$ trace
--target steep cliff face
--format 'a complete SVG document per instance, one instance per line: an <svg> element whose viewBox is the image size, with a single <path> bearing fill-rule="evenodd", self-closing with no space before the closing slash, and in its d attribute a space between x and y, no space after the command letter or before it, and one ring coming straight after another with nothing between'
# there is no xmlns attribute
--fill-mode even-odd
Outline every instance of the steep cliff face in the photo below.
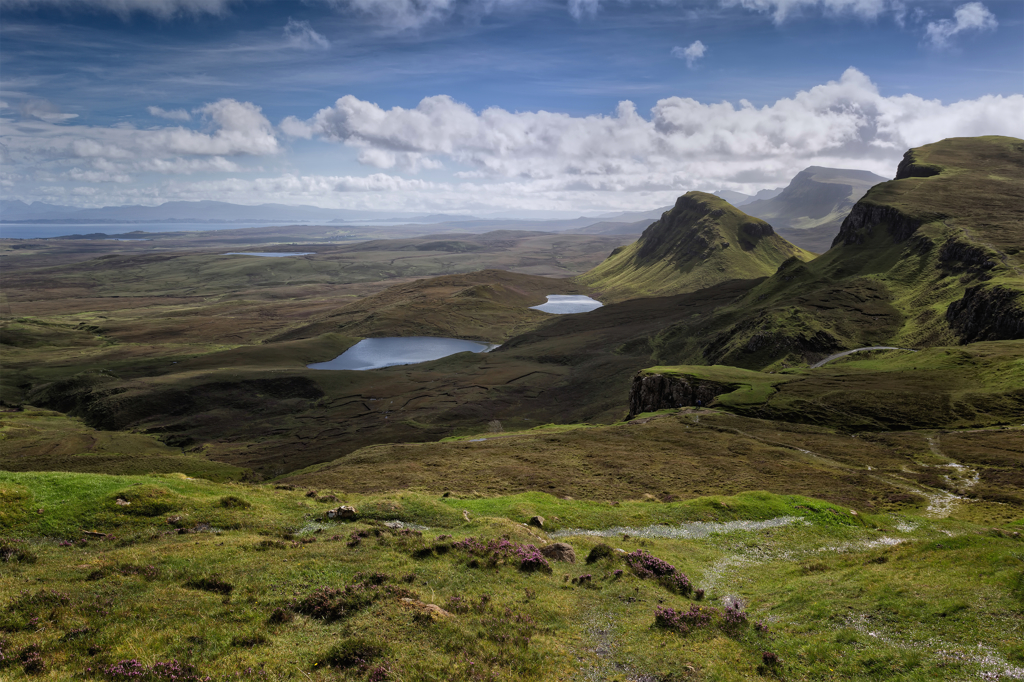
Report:
<svg viewBox="0 0 1024 682"><path fill-rule="evenodd" d="M986 287L982 284L967 289L962 299L950 304L946 313L946 320L962 344L980 341L1024 339L1024 297L1018 292L999 286Z"/></svg>
<svg viewBox="0 0 1024 682"><path fill-rule="evenodd" d="M898 209L888 206L861 202L856 204L842 224L839 232L832 243L832 247L841 244L862 244L872 236L875 229L883 226L896 243L904 242L911 237L922 224L921 220L909 217Z"/></svg>
<svg viewBox="0 0 1024 682"><path fill-rule="evenodd" d="M634 377L629 396L629 419L640 413L687 406L707 405L717 396L729 392L734 389L724 384L683 376L667 376L659 374L649 375L638 374Z"/></svg>

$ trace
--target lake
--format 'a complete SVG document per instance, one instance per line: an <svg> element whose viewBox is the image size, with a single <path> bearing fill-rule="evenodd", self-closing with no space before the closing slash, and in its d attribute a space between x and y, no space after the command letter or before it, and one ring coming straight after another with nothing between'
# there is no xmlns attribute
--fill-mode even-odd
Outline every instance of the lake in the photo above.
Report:
<svg viewBox="0 0 1024 682"><path fill-rule="evenodd" d="M311 364L306 368L322 370L367 370L399 365L414 364L442 358L454 354L467 351L477 353L492 350L498 345L458 339L433 337L386 337L365 339L359 342L331 361Z"/></svg>
<svg viewBox="0 0 1024 682"><path fill-rule="evenodd" d="M315 252L230 252L221 255L240 255L264 257L287 257L296 256L315 255Z"/></svg>
<svg viewBox="0 0 1024 682"><path fill-rule="evenodd" d="M604 305L602 303L588 296L580 295L547 295L547 303L530 308L551 314L572 314L588 312Z"/></svg>

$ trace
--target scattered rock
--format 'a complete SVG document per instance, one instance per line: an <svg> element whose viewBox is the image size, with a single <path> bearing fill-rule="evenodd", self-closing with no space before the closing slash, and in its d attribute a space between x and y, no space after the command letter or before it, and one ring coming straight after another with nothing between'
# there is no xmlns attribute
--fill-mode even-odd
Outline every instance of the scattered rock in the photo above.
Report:
<svg viewBox="0 0 1024 682"><path fill-rule="evenodd" d="M345 521L355 520L358 515L355 507L346 505L343 505L334 509L329 509L325 512L325 516L330 519L347 520Z"/></svg>
<svg viewBox="0 0 1024 682"><path fill-rule="evenodd" d="M121 498L117 498L114 503L118 505L119 506L130 506L131 503Z"/></svg>
<svg viewBox="0 0 1024 682"><path fill-rule="evenodd" d="M538 528L544 528L545 519L540 516L533 516L529 521L529 525L534 526Z"/></svg>
<svg viewBox="0 0 1024 682"><path fill-rule="evenodd" d="M428 604L412 598L401 598L400 603L406 607L415 610L417 614L426 618L432 621L438 621L453 618L453 614L434 604Z"/></svg>
<svg viewBox="0 0 1024 682"><path fill-rule="evenodd" d="M576 556L573 547L566 543L559 542L540 548L540 553L546 558L550 560L574 564L576 561Z"/></svg>

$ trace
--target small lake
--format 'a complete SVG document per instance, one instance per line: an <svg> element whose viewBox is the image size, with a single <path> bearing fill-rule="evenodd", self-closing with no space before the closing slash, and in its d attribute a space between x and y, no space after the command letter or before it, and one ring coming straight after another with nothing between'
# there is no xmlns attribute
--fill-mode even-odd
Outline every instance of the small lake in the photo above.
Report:
<svg viewBox="0 0 1024 682"><path fill-rule="evenodd" d="M530 308L551 314L572 314L588 312L604 305L602 303L588 296L580 295L547 295L547 303L537 306L533 306Z"/></svg>
<svg viewBox="0 0 1024 682"><path fill-rule="evenodd" d="M399 365L414 364L438 359L461 352L472 352L477 353L493 350L497 345L458 339L433 337L387 337L365 339L359 342L331 361L311 364L306 368L324 370L367 370Z"/></svg>
<svg viewBox="0 0 1024 682"><path fill-rule="evenodd" d="M221 255L240 255L264 257L286 257L312 255L315 255L316 252L230 252Z"/></svg>

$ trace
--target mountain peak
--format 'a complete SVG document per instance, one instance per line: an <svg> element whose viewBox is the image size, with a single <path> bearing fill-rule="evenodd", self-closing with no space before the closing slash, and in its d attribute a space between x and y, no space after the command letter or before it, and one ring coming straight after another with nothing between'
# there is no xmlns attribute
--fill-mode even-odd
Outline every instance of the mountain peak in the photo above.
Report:
<svg viewBox="0 0 1024 682"><path fill-rule="evenodd" d="M581 276L580 281L602 292L611 299L648 295L669 295L698 290L727 280L755 278L772 274L782 262L792 257L809 258L809 254L776 235L770 224L745 213L718 196L702 192L692 191L678 198L673 208L645 230L637 242L617 250L600 265Z"/></svg>

